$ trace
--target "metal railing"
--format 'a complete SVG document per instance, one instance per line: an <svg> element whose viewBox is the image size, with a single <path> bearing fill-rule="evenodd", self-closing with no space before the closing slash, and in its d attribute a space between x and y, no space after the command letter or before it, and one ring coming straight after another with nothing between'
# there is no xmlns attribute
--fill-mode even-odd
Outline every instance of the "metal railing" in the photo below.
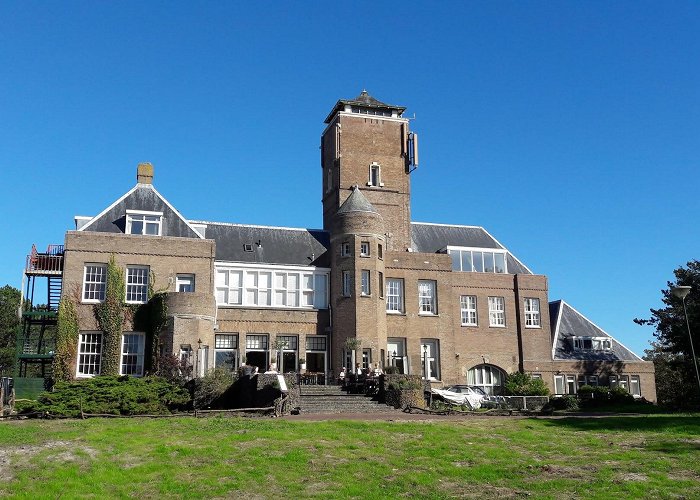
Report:
<svg viewBox="0 0 700 500"><path fill-rule="evenodd" d="M51 272L60 273L63 269L63 261L64 245L49 245L46 252L42 253L37 252L35 244L34 246L33 244L31 253L27 256L25 270L27 272Z"/></svg>

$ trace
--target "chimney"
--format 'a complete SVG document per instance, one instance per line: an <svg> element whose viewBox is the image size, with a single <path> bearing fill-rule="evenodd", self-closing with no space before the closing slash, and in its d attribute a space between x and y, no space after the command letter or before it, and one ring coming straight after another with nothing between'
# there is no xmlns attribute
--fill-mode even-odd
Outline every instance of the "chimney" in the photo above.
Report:
<svg viewBox="0 0 700 500"><path fill-rule="evenodd" d="M152 164L148 162L139 163L137 167L137 183L142 184L152 184L154 175L154 169Z"/></svg>

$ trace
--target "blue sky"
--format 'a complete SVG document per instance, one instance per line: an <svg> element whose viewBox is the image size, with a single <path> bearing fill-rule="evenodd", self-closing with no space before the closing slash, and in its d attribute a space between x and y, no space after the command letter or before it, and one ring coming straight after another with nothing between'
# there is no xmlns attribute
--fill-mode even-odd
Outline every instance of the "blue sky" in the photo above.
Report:
<svg viewBox="0 0 700 500"><path fill-rule="evenodd" d="M0 246L0 285L20 286L25 255L32 247L62 242L76 215L95 215L134 185L137 162L153 162L156 188L190 219L318 228L321 224L321 177L318 145L324 119L338 98L354 98L363 88L382 101L405 106L421 142L421 167L412 174L413 220L484 226L535 272L549 276L550 299L562 298L641 355L653 332L631 322L660 304L660 292L676 267L700 255L698 168L700 164L700 5L696 2L349 2L342 5L325 2L4 2L0 2L0 175L3 240Z"/></svg>

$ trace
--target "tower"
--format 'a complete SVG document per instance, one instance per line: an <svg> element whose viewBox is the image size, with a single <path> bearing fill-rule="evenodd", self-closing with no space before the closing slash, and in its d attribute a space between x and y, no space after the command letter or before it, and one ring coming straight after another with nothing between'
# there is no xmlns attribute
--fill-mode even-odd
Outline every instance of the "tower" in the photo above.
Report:
<svg viewBox="0 0 700 500"><path fill-rule="evenodd" d="M356 99L338 101L326 119L327 126L321 137L321 165L323 172L323 190L324 230L332 230L332 218L351 193L352 186L359 186L366 198L384 219L388 250L404 251L411 246L410 225L410 172L415 163L415 136L410 132L408 119L403 117L404 107L386 104L375 99L364 90Z"/></svg>

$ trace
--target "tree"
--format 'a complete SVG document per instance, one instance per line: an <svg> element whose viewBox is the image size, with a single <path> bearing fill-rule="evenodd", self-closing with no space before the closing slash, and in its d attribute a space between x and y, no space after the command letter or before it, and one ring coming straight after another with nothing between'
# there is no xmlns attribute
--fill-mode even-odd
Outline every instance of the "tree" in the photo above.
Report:
<svg viewBox="0 0 700 500"><path fill-rule="evenodd" d="M508 375L505 382L505 390L508 395L525 396L545 396L549 395L549 390L543 380L538 378L534 378L529 374L521 372L515 372Z"/></svg>
<svg viewBox="0 0 700 500"><path fill-rule="evenodd" d="M8 285L6 285L0 289L0 372L6 375L10 375L14 366L16 351L16 332L20 322L18 315L18 311L21 299L21 291Z"/></svg>
<svg viewBox="0 0 700 500"><path fill-rule="evenodd" d="M677 286L690 286L691 290L685 300L691 334L696 350L700 345L700 261L692 260L685 266L674 270L675 280L667 282L667 288L661 291L664 308L650 310L652 316L648 319L634 319L637 324L655 327L654 336L657 340L652 343L652 348L645 351L645 359L655 362L657 395L659 403L676 408L686 408L700 405L700 393L691 352L690 341L684 313L682 300L672 295L672 289Z"/></svg>

